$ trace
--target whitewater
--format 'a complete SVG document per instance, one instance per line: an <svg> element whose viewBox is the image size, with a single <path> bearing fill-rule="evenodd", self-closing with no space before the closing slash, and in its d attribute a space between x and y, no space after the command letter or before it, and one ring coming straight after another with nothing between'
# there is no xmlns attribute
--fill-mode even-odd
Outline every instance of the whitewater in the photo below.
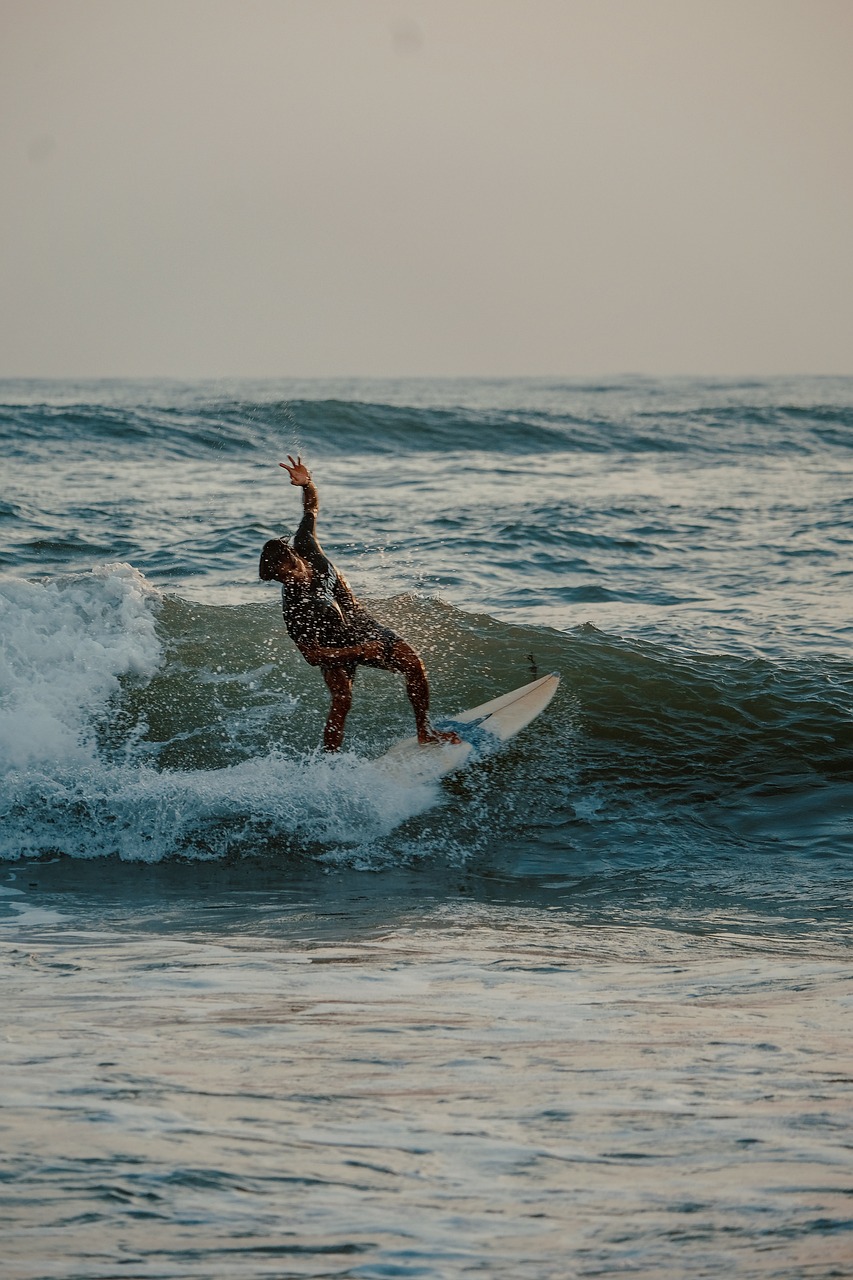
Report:
<svg viewBox="0 0 853 1280"><path fill-rule="evenodd" d="M851 1273L851 926L853 379L725 381L627 378L607 381L0 382L0 958L4 996L0 1239L10 1278L450 1275L837 1276ZM319 750L328 693L283 632L277 589L256 579L262 542L297 527L300 501L277 462L301 452L320 490L319 537L362 601L424 656L438 716L472 706L553 669L562 687L545 714L501 753L441 783L410 785L382 774L373 761L413 725L401 682L384 672L360 670L343 754Z"/></svg>

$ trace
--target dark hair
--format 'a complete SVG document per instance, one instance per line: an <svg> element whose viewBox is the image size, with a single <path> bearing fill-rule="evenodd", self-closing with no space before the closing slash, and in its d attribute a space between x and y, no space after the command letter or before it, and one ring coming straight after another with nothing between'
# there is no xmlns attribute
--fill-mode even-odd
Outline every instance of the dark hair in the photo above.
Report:
<svg viewBox="0 0 853 1280"><path fill-rule="evenodd" d="M282 560L291 556L291 550L286 539L278 538L267 541L262 548L259 564L259 576L261 580L269 581L274 579L279 566Z"/></svg>

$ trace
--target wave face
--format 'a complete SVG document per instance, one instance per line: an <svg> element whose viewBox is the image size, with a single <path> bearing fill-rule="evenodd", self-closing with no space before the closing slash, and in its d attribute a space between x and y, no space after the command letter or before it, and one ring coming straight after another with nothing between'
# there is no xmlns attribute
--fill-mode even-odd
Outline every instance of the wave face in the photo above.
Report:
<svg viewBox="0 0 853 1280"><path fill-rule="evenodd" d="M740 384L633 381L606 384L500 383L187 386L8 384L0 388L0 428L8 465L0 522L0 857L225 862L374 869L403 865L482 875L519 893L583 895L602 911L721 912L729 919L757 912L816 929L849 907L853 662L849 616L853 382L833 380ZM505 752L437 786L405 786L380 776L371 760L412 726L401 682L380 672L360 671L344 754L332 760L317 750L328 698L320 676L305 665L283 632L276 593L256 582L257 553L265 537L296 526L300 499L275 463L298 451L310 461L320 485L322 541L377 616L405 634L425 656L436 713L452 713L555 669L562 688L546 714Z"/></svg>
<svg viewBox="0 0 853 1280"><path fill-rule="evenodd" d="M412 727L401 683L383 673L360 671L346 752L332 760L316 750L327 703L322 679L299 660L268 605L205 605L159 594L132 567L118 564L48 582L4 582L4 619L1 857L118 857L127 861L251 858L371 869L428 862L549 884L555 892L593 881L599 894L640 873L644 895L671 903L712 884L720 904L772 898L775 911L801 913L805 887L810 910L830 910L850 851L853 664L834 658L789 662L690 654L602 633L589 624L566 634L474 616L433 600L402 596L375 603L378 615L410 636L430 663L436 710L453 713L551 668L562 673L563 688L548 713L515 747L444 784L407 786L381 775L370 760Z"/></svg>

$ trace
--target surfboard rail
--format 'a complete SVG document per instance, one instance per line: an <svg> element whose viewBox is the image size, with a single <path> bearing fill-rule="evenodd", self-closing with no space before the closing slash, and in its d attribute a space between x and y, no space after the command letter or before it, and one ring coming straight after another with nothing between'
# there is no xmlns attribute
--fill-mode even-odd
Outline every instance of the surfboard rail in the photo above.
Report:
<svg viewBox="0 0 853 1280"><path fill-rule="evenodd" d="M523 729L544 710L555 694L560 682L560 674L551 673L475 707L435 720L436 728L454 730L462 740L458 743L444 742L421 744L415 737L403 739L374 761L379 768L402 780L419 781L435 780L492 754Z"/></svg>

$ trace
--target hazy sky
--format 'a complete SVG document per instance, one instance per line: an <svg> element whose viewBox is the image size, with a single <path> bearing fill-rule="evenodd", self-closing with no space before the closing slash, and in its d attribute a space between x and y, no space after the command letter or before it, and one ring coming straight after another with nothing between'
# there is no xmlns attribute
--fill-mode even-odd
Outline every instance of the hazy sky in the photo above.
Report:
<svg viewBox="0 0 853 1280"><path fill-rule="evenodd" d="M0 0L0 375L139 376L701 373L853 372L853 0Z"/></svg>

